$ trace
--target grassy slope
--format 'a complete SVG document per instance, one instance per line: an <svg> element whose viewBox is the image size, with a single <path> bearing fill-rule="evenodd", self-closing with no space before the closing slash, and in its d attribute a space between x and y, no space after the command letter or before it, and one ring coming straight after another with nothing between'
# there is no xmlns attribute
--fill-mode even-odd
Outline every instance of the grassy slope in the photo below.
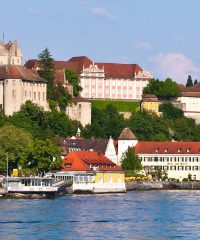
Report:
<svg viewBox="0 0 200 240"><path fill-rule="evenodd" d="M92 100L92 107L95 107L101 109L105 108L108 104L112 104L119 112L134 112L138 110L140 104L139 102L123 101L104 100Z"/></svg>

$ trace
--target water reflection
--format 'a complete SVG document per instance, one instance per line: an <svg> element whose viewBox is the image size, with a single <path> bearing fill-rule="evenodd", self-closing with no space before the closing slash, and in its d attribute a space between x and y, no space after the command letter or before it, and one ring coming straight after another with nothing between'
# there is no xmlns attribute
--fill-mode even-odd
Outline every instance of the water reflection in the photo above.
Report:
<svg viewBox="0 0 200 240"><path fill-rule="evenodd" d="M200 239L199 221L200 209L199 205L200 199L200 192L196 191L150 191L144 192L130 192L126 194L88 195L75 195L62 197L52 200L0 200L0 231L2 239L83 239L177 239Z"/></svg>

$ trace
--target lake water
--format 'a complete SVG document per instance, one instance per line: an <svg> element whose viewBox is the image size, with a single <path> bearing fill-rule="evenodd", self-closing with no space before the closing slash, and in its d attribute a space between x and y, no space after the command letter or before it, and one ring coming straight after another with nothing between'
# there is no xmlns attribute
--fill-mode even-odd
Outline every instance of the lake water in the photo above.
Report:
<svg viewBox="0 0 200 240"><path fill-rule="evenodd" d="M200 239L200 191L141 191L139 192L130 192L126 194L87 195L71 195L49 200L24 200L0 199L0 239L4 240L33 239L115 239L134 239L138 240L153 239Z"/></svg>

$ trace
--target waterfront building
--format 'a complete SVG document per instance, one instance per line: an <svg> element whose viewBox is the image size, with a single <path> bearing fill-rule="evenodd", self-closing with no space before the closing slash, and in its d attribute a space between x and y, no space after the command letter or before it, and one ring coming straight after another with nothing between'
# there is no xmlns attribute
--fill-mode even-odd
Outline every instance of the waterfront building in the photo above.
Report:
<svg viewBox="0 0 200 240"><path fill-rule="evenodd" d="M119 163L122 159L123 154L128 150L128 147L132 147L135 148L135 152L139 157L141 161L142 165L144 169L147 174L153 172L157 170L161 170L162 172L167 174L168 178L173 178L181 180L188 177L190 175L193 180L200 180L200 142L166 142L144 141L138 141L129 128L125 128L120 135L118 142L118 157Z"/></svg>
<svg viewBox="0 0 200 240"><path fill-rule="evenodd" d="M10 41L7 43L1 43L0 41L0 66L3 65L22 65L22 61L23 55L21 50L17 41Z"/></svg>
<svg viewBox="0 0 200 240"><path fill-rule="evenodd" d="M73 151L68 154L64 159L61 169L74 174L73 191L74 192L87 191L95 193L112 192L126 192L125 181L125 175L121 167L117 165L110 160L101 153L93 151Z"/></svg>
<svg viewBox="0 0 200 240"><path fill-rule="evenodd" d="M143 69L137 64L108 63L100 62L94 62L86 56L81 56L77 57L73 57L67 61L54 61L55 69L72 69L79 75L80 79L81 86L83 90L80 95L85 98L94 99L110 99L133 100L141 100L143 88L148 84L149 80L153 78L151 74ZM25 67L32 69L37 69L38 65L37 60L30 60L26 62Z"/></svg>
<svg viewBox="0 0 200 240"><path fill-rule="evenodd" d="M48 110L48 105L46 99L47 86L47 82L38 75L37 71L23 68L22 66L12 65L4 65L0 67L0 106L3 110L5 115L11 115L15 112L20 110L21 105L25 103L28 99L35 103L44 108L44 110Z"/></svg>
<svg viewBox="0 0 200 240"><path fill-rule="evenodd" d="M172 178L182 180L190 175L193 180L200 180L200 142L151 142L139 141L135 147L135 151L141 160L143 166L146 173L152 172L159 169L166 173L167 173L168 178Z"/></svg>
<svg viewBox="0 0 200 240"><path fill-rule="evenodd" d="M84 139L79 137L75 137L69 138L59 137L57 141L58 141L58 147L59 145L62 149L62 155L65 156L69 153L75 151L94 151L99 152L116 164L118 164L117 158L117 154L115 146L114 141L111 136L109 139Z"/></svg>

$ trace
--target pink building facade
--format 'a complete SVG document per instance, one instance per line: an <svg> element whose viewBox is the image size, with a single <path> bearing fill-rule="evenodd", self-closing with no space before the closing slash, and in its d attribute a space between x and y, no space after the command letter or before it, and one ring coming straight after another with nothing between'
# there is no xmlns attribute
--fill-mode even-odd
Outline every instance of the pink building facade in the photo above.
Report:
<svg viewBox="0 0 200 240"><path fill-rule="evenodd" d="M97 64L92 63L88 68L84 68L80 74L80 78L81 86L83 87L83 91L81 92L81 96L86 98L101 99L138 100L142 99L142 92L144 87L146 87L149 81L152 77L150 73L142 70L142 69L137 72L133 73L133 75L127 74L127 71L124 75L120 74L118 77L116 74L111 74L107 77L105 64L100 64L104 66L98 66L98 62ZM115 73L117 73L114 71L118 64L109 64L110 66L115 65L113 69L110 69ZM118 66L123 68L123 63Z"/></svg>
<svg viewBox="0 0 200 240"><path fill-rule="evenodd" d="M57 69L71 69L75 71L79 76L81 85L83 89L81 93L81 97L92 99L108 99L131 100L141 100L143 88L147 86L148 82L154 77L148 72L143 70L139 65L135 64L108 63L94 63L92 60L85 56L80 56L78 57L73 57L67 61L54 61L55 67ZM37 64L37 60L29 60L25 65L26 68L36 68Z"/></svg>

